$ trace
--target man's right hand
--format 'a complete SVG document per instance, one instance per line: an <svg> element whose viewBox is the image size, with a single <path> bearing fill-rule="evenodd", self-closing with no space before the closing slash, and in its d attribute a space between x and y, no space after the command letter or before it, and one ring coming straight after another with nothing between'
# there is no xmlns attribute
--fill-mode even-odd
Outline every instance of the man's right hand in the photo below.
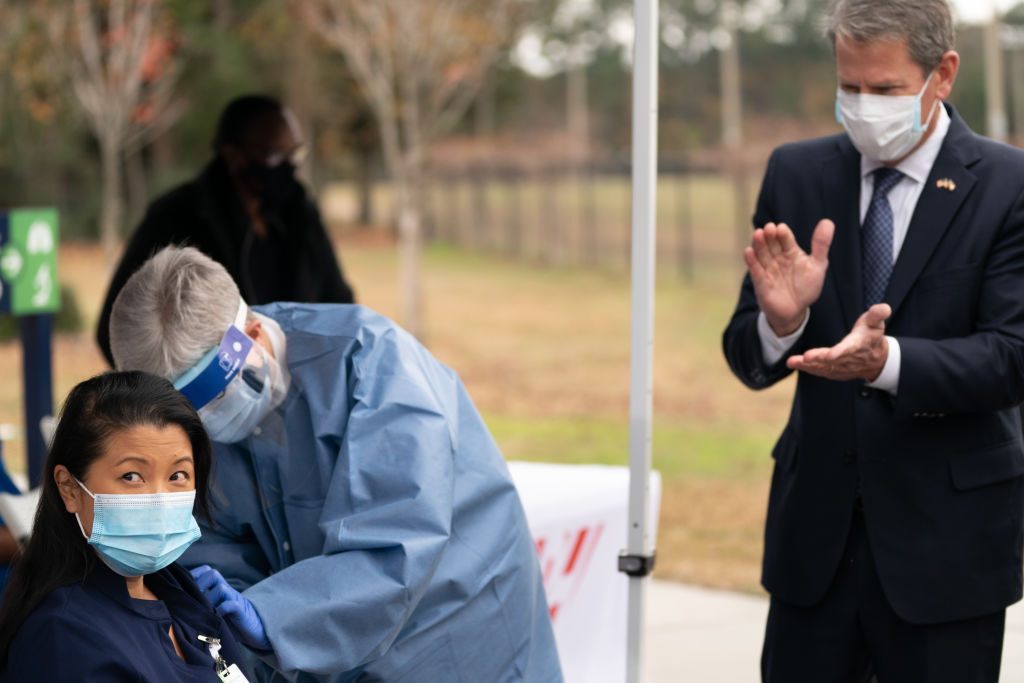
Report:
<svg viewBox="0 0 1024 683"><path fill-rule="evenodd" d="M778 336L783 337L796 331L804 321L809 307L820 295L828 265L828 252L834 233L834 223L826 218L817 224L812 237L811 254L803 252L788 225L769 223L753 232L752 246L745 248L744 257L750 273L758 303L772 329Z"/></svg>

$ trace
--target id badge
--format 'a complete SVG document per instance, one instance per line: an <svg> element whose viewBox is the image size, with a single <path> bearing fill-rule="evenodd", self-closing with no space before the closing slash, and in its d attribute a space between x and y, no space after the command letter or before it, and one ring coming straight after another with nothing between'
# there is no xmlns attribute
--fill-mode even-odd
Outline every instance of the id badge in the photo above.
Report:
<svg viewBox="0 0 1024 683"><path fill-rule="evenodd" d="M225 683L249 683L248 680L240 670L237 664L232 664L226 669L217 672L219 679Z"/></svg>

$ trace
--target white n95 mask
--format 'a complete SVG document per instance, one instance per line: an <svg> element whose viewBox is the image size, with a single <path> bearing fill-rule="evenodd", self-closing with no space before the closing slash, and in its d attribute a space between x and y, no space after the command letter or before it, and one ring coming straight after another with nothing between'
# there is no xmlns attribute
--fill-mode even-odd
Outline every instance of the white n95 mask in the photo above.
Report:
<svg viewBox="0 0 1024 683"><path fill-rule="evenodd" d="M908 154L919 141L930 124L936 106L942 106L937 99L926 121L921 121L921 99L935 71L932 71L918 94L899 96L849 93L837 88L836 106L836 120L843 125L856 149L865 157L874 161L886 162L900 159Z"/></svg>

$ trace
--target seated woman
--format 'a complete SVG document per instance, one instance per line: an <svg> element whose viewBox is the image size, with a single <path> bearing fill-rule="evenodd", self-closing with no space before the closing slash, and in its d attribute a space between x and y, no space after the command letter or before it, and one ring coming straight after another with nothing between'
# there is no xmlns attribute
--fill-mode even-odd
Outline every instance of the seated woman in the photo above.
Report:
<svg viewBox="0 0 1024 683"><path fill-rule="evenodd" d="M187 570L173 563L200 534L192 506L208 517L206 489L212 448L198 416L188 401L165 380L142 372L106 373L78 384L68 395L45 466L43 488L32 534L23 556L18 560L0 610L0 681L246 681L240 664L243 653L224 620L211 608Z"/></svg>

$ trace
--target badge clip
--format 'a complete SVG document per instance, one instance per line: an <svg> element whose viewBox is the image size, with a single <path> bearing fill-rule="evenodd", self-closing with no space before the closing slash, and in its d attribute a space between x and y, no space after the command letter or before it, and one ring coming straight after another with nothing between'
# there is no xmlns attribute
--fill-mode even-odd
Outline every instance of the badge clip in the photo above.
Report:
<svg viewBox="0 0 1024 683"><path fill-rule="evenodd" d="M223 683L248 683L247 679L236 664L229 665L220 655L221 643L219 638L197 634L197 638L201 641L207 644L210 654L214 661L215 670L218 677Z"/></svg>
<svg viewBox="0 0 1024 683"><path fill-rule="evenodd" d="M220 656L221 642L219 638L207 636L201 634L197 634L197 639L207 644L210 654L214 661L215 669L219 674L228 669L227 662Z"/></svg>

